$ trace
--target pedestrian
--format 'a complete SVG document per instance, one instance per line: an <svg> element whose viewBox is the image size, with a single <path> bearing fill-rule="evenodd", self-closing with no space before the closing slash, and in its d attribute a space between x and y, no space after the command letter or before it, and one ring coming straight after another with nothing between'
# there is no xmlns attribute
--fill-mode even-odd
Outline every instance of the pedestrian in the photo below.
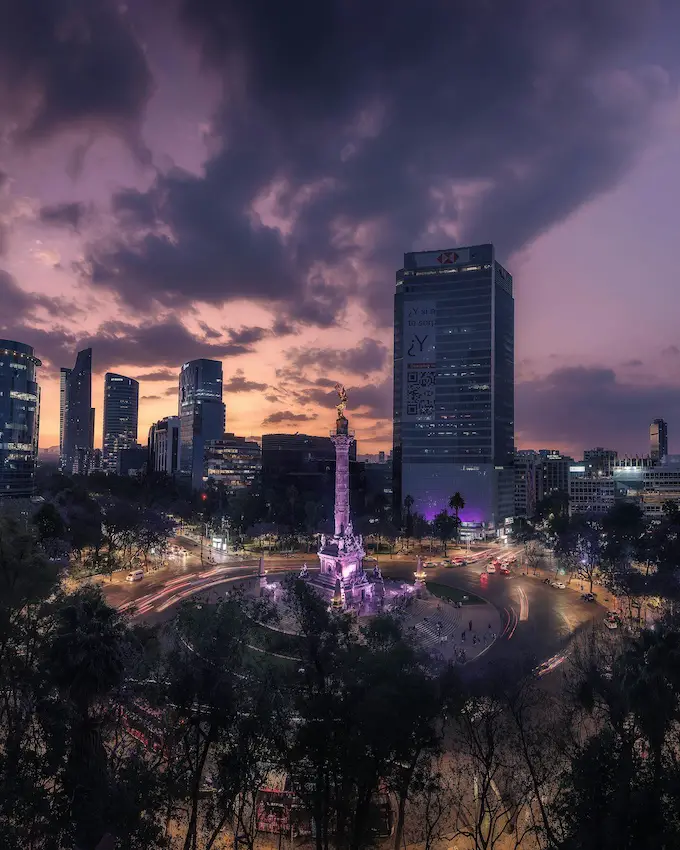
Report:
<svg viewBox="0 0 680 850"><path fill-rule="evenodd" d="M492 627L490 623L488 625L488 630L491 631Z"/></svg>
<svg viewBox="0 0 680 850"><path fill-rule="evenodd" d="M496 638L496 634L494 631L492 634L492 639L494 642Z"/></svg>
<svg viewBox="0 0 680 850"><path fill-rule="evenodd" d="M469 623L469 630L471 633L472 629L472 620L470 620Z"/></svg>
<svg viewBox="0 0 680 850"><path fill-rule="evenodd" d="M466 638L466 634L464 630L461 635L461 640L464 642Z"/></svg>

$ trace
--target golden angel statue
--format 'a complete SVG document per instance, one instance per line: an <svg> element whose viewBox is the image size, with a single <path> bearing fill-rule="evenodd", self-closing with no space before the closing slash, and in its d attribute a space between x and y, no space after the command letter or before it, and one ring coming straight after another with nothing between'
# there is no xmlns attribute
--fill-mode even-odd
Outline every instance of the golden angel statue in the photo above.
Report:
<svg viewBox="0 0 680 850"><path fill-rule="evenodd" d="M336 391L340 400L337 406L337 410L338 418L343 417L344 411L347 406L347 393L344 386L342 386L338 383L336 383L335 388Z"/></svg>

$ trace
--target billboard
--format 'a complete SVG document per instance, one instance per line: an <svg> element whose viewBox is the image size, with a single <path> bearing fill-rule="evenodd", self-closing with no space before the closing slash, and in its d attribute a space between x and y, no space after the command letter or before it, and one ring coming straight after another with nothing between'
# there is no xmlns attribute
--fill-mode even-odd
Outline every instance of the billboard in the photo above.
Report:
<svg viewBox="0 0 680 850"><path fill-rule="evenodd" d="M408 420L434 420L435 408L436 360L436 302L432 300L406 301L403 308L403 417Z"/></svg>

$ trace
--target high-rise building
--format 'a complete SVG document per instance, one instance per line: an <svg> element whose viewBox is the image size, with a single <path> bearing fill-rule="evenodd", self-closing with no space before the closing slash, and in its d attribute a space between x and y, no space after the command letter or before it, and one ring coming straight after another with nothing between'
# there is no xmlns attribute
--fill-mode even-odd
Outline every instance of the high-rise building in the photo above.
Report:
<svg viewBox="0 0 680 850"><path fill-rule="evenodd" d="M148 468L150 473L155 472L173 475L179 470L180 430L180 417L172 416L160 420L150 426L148 440L148 449L149 453Z"/></svg>
<svg viewBox="0 0 680 850"><path fill-rule="evenodd" d="M262 468L261 449L257 443L249 441L245 438L230 433L223 435L220 439L207 441L205 445L205 459L204 482L211 480L222 485L227 492L232 492L253 486L258 478Z"/></svg>
<svg viewBox="0 0 680 850"><path fill-rule="evenodd" d="M587 471L594 475L610 475L614 464L617 459L618 454L615 450L611 450L600 447L584 451L583 458Z"/></svg>
<svg viewBox="0 0 680 850"><path fill-rule="evenodd" d="M537 474L540 467L538 456L535 452L520 451L515 453L514 466L514 517L532 518L536 513L537 490Z"/></svg>
<svg viewBox="0 0 680 850"><path fill-rule="evenodd" d="M496 260L493 245L487 244L449 250L404 254L404 266L396 275L394 335L394 511L400 513L407 494L414 499L412 510L430 519L447 507L451 496L458 491L467 502L459 517L473 535L497 530L514 510L514 305L512 277Z"/></svg>
<svg viewBox="0 0 680 850"><path fill-rule="evenodd" d="M540 461L537 471L536 482L536 497L539 502L552 495L559 493L565 496L569 493L569 476L570 468L574 461L572 457L566 456L557 451L548 450L539 451Z"/></svg>
<svg viewBox="0 0 680 850"><path fill-rule="evenodd" d="M102 467L105 472L116 473L118 468L119 453L123 449L137 446L139 395L139 383L134 379L121 375L107 372L105 376L104 389L103 437L102 450Z"/></svg>
<svg viewBox="0 0 680 850"><path fill-rule="evenodd" d="M16 341L0 340L0 414L1 418L0 433L0 498L30 498L33 494L35 465L37 460L38 444L40 392L36 377L36 367L41 365L41 361L35 357L31 346Z"/></svg>
<svg viewBox="0 0 680 850"><path fill-rule="evenodd" d="M94 412L91 401L92 348L88 348L78 352L75 365L65 379L65 400L62 459L61 468L68 474L88 474L91 462L94 440Z"/></svg>
<svg viewBox="0 0 680 850"><path fill-rule="evenodd" d="M650 455L653 461L659 461L668 454L668 443L667 424L665 420L661 419L654 419L650 426Z"/></svg>
<svg viewBox="0 0 680 850"><path fill-rule="evenodd" d="M179 379L180 455L180 472L190 479L192 489L199 490L203 485L203 478L206 441L220 439L225 432L225 406L222 400L223 375L221 362L207 359L197 359L184 364L181 369Z"/></svg>
<svg viewBox="0 0 680 850"><path fill-rule="evenodd" d="M63 366L60 370L60 436L59 441L60 463L64 455L64 437L65 419L68 377L70 376L72 369Z"/></svg>

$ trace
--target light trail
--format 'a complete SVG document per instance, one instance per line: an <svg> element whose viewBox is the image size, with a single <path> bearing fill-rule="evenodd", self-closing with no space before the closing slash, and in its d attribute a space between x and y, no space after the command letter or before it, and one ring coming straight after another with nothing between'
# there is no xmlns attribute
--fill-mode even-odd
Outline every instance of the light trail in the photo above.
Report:
<svg viewBox="0 0 680 850"><path fill-rule="evenodd" d="M518 596L519 594L520 607L519 620L524 621L528 620L529 614L529 604L527 595L525 591L521 586L517 586Z"/></svg>
<svg viewBox="0 0 680 850"><path fill-rule="evenodd" d="M509 609L512 615L513 621L512 629L508 632L506 640L510 640L513 636L517 627L519 620L517 613L513 607Z"/></svg>

